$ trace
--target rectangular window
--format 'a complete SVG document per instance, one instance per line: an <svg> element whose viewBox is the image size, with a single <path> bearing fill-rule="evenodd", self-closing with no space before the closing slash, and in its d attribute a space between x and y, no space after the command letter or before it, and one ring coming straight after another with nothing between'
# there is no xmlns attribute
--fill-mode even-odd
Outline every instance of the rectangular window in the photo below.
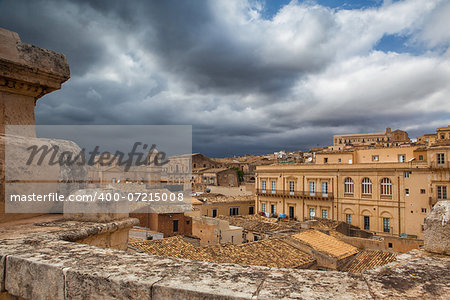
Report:
<svg viewBox="0 0 450 300"><path fill-rule="evenodd" d="M254 206L249 206L249 215L253 215L254 213Z"/></svg>
<svg viewBox="0 0 450 300"><path fill-rule="evenodd" d="M328 158L324 158L324 162L325 164L328 163Z"/></svg>
<svg viewBox="0 0 450 300"><path fill-rule="evenodd" d="M398 155L398 161L401 162L405 162L406 160L406 155L405 154L402 154Z"/></svg>
<svg viewBox="0 0 450 300"><path fill-rule="evenodd" d="M420 189L420 193L422 194L425 194L426 192L426 190L424 189Z"/></svg>
<svg viewBox="0 0 450 300"><path fill-rule="evenodd" d="M261 207L262 212L264 212L265 214L266 210L266 205L267 204L263 203L262 202Z"/></svg>
<svg viewBox="0 0 450 300"><path fill-rule="evenodd" d="M327 197L328 195L328 182L322 182L322 195L323 197Z"/></svg>
<svg viewBox="0 0 450 300"><path fill-rule="evenodd" d="M289 206L289 218L292 219L295 217L295 210L294 206Z"/></svg>
<svg viewBox="0 0 450 300"><path fill-rule="evenodd" d="M373 155L372 157L372 161L379 161L379 156L377 155Z"/></svg>
<svg viewBox="0 0 450 300"><path fill-rule="evenodd" d="M427 209L425 208L423 208L421 209L422 213L427 213Z"/></svg>
<svg viewBox="0 0 450 300"><path fill-rule="evenodd" d="M174 233L178 232L178 220L173 220L173 231Z"/></svg>
<svg viewBox="0 0 450 300"><path fill-rule="evenodd" d="M322 209L322 219L328 219L328 210L326 209Z"/></svg>
<svg viewBox="0 0 450 300"><path fill-rule="evenodd" d="M409 196L410 192L409 194L409 188L406 188L405 191L405 196Z"/></svg>
<svg viewBox="0 0 450 300"><path fill-rule="evenodd" d="M346 223L351 224L351 216L352 218L351 214L346 214Z"/></svg>
<svg viewBox="0 0 450 300"><path fill-rule="evenodd" d="M383 232L388 233L390 232L390 219L388 218L383 218Z"/></svg>
<svg viewBox="0 0 450 300"><path fill-rule="evenodd" d="M315 209L313 208L309 208L309 215L310 219L314 219L315 215Z"/></svg>
<svg viewBox="0 0 450 300"><path fill-rule="evenodd" d="M370 217L368 216L364 216L364 229L366 230L370 230Z"/></svg>
<svg viewBox="0 0 450 300"><path fill-rule="evenodd" d="M419 155L419 161L423 161L423 155Z"/></svg>
<svg viewBox="0 0 450 300"><path fill-rule="evenodd" d="M275 194L276 192L276 181L271 181L271 190L272 194Z"/></svg>
<svg viewBox="0 0 450 300"><path fill-rule="evenodd" d="M261 183L262 193L266 193L266 181L261 181Z"/></svg>
<svg viewBox="0 0 450 300"><path fill-rule="evenodd" d="M342 161L340 157L338 160L338 163L342 163L340 162Z"/></svg>
<svg viewBox="0 0 450 300"><path fill-rule="evenodd" d="M309 184L309 191L311 196L314 196L315 194L315 183L314 181L310 181Z"/></svg>
<svg viewBox="0 0 450 300"><path fill-rule="evenodd" d="M276 207L273 203L271 206L271 214L274 215L276 214Z"/></svg>
<svg viewBox="0 0 450 300"><path fill-rule="evenodd" d="M447 186L437 186L437 198L440 200L446 200L447 198Z"/></svg>
<svg viewBox="0 0 450 300"><path fill-rule="evenodd" d="M239 214L239 208L237 207L231 207L230 210L230 216L234 216Z"/></svg>
<svg viewBox="0 0 450 300"><path fill-rule="evenodd" d="M212 209L212 216L214 219L217 215L217 209Z"/></svg>
<svg viewBox="0 0 450 300"><path fill-rule="evenodd" d="M294 195L294 187L295 189L294 181L289 181L289 189L290 195Z"/></svg>
<svg viewBox="0 0 450 300"><path fill-rule="evenodd" d="M444 153L437 153L437 163L440 164L444 164L445 160L445 156Z"/></svg>
<svg viewBox="0 0 450 300"><path fill-rule="evenodd" d="M409 178L410 173L408 172L410 171L405 171L404 174L404 178Z"/></svg>

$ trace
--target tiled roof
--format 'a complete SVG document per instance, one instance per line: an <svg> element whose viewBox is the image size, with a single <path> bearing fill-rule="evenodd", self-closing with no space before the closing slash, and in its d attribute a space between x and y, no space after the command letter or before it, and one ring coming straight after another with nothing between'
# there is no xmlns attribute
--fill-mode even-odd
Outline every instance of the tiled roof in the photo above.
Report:
<svg viewBox="0 0 450 300"><path fill-rule="evenodd" d="M341 241L334 237L323 233L316 230L309 230L303 232L292 235L291 237L309 246L317 251L324 253L335 258L342 259L355 254L358 253L358 249L355 247L342 241Z"/></svg>
<svg viewBox="0 0 450 300"><path fill-rule="evenodd" d="M279 239L270 239L248 243L240 245L224 245L199 248L187 242L180 236L152 241L131 242L130 245L147 253L154 255L165 256L221 263L232 263L244 265L255 265L285 268L305 268L315 261L312 257L296 248L291 246Z"/></svg>
<svg viewBox="0 0 450 300"><path fill-rule="evenodd" d="M218 216L218 218L223 219L229 221L230 225L238 226L243 228L248 231L261 232L274 232L282 230L293 230L300 231L300 223L287 221L279 222L274 218L267 218L255 215L249 216L236 216L232 217L226 216Z"/></svg>
<svg viewBox="0 0 450 300"><path fill-rule="evenodd" d="M354 273L360 273L373 268L387 264L396 260L396 255L390 252L379 250L363 250L357 254L353 260L341 270L344 271Z"/></svg>
<svg viewBox="0 0 450 300"><path fill-rule="evenodd" d="M181 235L172 237L150 241L140 240L142 241L136 241L132 240L128 243L132 246L149 254L170 257L191 259L194 260L202 260L199 252L197 247L186 241L184 239Z"/></svg>
<svg viewBox="0 0 450 300"><path fill-rule="evenodd" d="M208 203L221 203L240 202L244 202L255 201L255 196L251 195L247 196L226 196L217 194L213 194L211 195L207 193L206 194L202 194L198 196L192 198L192 199L196 198L201 201L200 199L204 199L206 198Z"/></svg>
<svg viewBox="0 0 450 300"><path fill-rule="evenodd" d="M155 192L164 193L169 193L171 192L167 189L162 188L160 189L151 189L147 188L145 184L133 183L129 182L131 183L120 183L108 184L108 188L109 187L120 190L126 193L157 193Z"/></svg>

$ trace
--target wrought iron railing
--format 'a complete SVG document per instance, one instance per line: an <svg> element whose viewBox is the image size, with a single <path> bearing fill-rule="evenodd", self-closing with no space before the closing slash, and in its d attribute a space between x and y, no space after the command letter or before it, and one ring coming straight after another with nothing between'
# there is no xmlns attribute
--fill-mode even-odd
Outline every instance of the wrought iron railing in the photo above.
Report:
<svg viewBox="0 0 450 300"><path fill-rule="evenodd" d="M329 192L322 192L300 191L278 190L264 189L257 189L256 192L259 195L264 195L271 196L269 195L277 196L281 196L302 197L312 197L329 198L333 198L333 193Z"/></svg>

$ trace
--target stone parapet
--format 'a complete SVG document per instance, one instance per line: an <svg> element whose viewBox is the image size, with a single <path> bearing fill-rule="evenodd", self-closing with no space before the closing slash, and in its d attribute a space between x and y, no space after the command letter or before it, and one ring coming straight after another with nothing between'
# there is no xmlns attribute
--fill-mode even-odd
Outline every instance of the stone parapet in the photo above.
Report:
<svg viewBox="0 0 450 300"><path fill-rule="evenodd" d="M28 233L14 238L3 238L0 242L0 282L1 292L28 299L220 299L322 299L326 298L341 299L361 299L419 297L431 297L435 299L444 299L450 291L448 268L449 264L448 256L430 255L423 251L417 251L400 257L399 261L373 271L359 275L333 271L296 270L214 263L168 258L101 248L70 242L83 236L104 231L108 228L119 228L124 221L98 224L86 222L76 223L76 230L73 222L53 222L38 224L42 227L48 226L48 230ZM428 283L424 276L432 278Z"/></svg>
<svg viewBox="0 0 450 300"><path fill-rule="evenodd" d="M70 73L68 64L64 55L28 44L22 43L17 33L4 29L0 28L0 91L23 95L31 96L37 99L48 93L61 88L61 84L70 78Z"/></svg>

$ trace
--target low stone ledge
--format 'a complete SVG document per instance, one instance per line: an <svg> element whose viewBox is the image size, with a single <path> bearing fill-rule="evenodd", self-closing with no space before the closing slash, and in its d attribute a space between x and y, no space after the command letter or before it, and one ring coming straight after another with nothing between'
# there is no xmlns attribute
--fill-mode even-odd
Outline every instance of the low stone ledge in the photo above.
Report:
<svg viewBox="0 0 450 300"><path fill-rule="evenodd" d="M54 263L48 263L40 257L27 258L12 256L6 257L6 269L5 288L10 294L20 296L26 299L34 299L38 300L43 299L64 299L64 285L65 283L62 264Z"/></svg>
<svg viewBox="0 0 450 300"><path fill-rule="evenodd" d="M77 225L71 230L69 230L57 235L57 239L73 242L87 238L93 236L104 233L121 230L121 229L130 228L139 224L139 220L134 218L125 219L107 223L87 223L90 225L79 228L80 222L76 222ZM47 224L51 226L53 224Z"/></svg>
<svg viewBox="0 0 450 300"><path fill-rule="evenodd" d="M4 287L5 282L5 278L4 277L6 268L5 267L6 260L6 256L1 256L0 259L0 293L5 291L5 285Z"/></svg>
<svg viewBox="0 0 450 300"><path fill-rule="evenodd" d="M140 253L131 253L110 249L104 249L57 239L65 233L54 231L29 234L15 239L0 240L0 260L5 268L4 286L10 294L30 299L168 299L206 299L261 299L298 298L319 299L328 298L339 299L424 297L431 296L435 299L444 298L449 292L449 275L443 272L449 268L449 260L447 256L430 255L421 250L401 257L399 261L361 275L355 275L343 272L283 269L263 267L213 263L154 256ZM92 232L88 227L115 226L102 224L84 224L79 231ZM396 285L408 281L407 289ZM68 223L64 230L71 231L73 224ZM423 282L422 278L430 279L429 284Z"/></svg>
<svg viewBox="0 0 450 300"><path fill-rule="evenodd" d="M448 271L450 268L450 260L448 256L431 254L423 250L412 250L410 252L397 256L397 260L389 264L364 272L363 276L367 282L372 294L376 298L384 298L395 299L431 297L433 299L447 299L450 292L450 274Z"/></svg>

